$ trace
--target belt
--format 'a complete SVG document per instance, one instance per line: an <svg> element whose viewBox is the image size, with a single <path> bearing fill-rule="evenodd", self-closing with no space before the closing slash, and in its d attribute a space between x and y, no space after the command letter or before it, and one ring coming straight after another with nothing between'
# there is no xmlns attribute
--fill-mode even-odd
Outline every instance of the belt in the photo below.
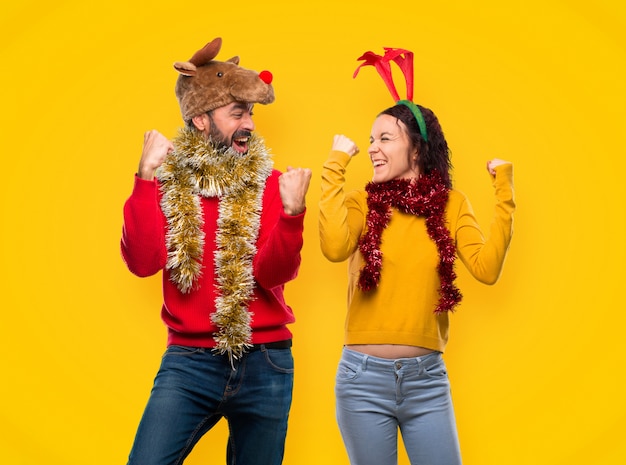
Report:
<svg viewBox="0 0 626 465"><path fill-rule="evenodd" d="M247 351L250 352L262 349L262 348L269 349L288 349L292 347L292 339L287 340L279 341L260 344L254 344L250 347L249 347Z"/></svg>

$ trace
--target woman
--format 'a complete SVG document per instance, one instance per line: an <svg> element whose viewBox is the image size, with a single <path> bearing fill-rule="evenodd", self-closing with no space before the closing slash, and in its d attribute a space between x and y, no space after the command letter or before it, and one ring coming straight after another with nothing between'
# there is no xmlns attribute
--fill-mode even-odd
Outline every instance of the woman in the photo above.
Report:
<svg viewBox="0 0 626 465"><path fill-rule="evenodd" d="M499 277L512 234L514 204L512 163L497 159L488 161L487 168L495 187L496 204L494 220L487 240L482 234L466 196L451 188L449 150L437 118L429 109L410 103L399 103L379 114L373 125L368 152L373 168L373 177L366 190L346 193L344 189L346 167L359 150L354 142L342 135L335 136L330 155L323 168L319 226L322 252L330 261L339 262L348 259L349 277L345 343L336 378L337 421L352 465L381 465L397 463L397 432L399 427L411 465L456 465L461 461L448 377L442 356L448 339L448 314L462 298L455 284L454 262L456 255L475 278L486 284L494 284Z"/></svg>

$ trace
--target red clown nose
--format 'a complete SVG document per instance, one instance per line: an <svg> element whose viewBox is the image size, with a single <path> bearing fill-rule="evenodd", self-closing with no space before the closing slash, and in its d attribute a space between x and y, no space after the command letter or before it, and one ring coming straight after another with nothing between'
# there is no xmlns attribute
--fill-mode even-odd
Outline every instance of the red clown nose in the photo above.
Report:
<svg viewBox="0 0 626 465"><path fill-rule="evenodd" d="M267 71L261 71L259 74L260 79L265 83L269 85L272 81L273 80L273 76L271 72Z"/></svg>

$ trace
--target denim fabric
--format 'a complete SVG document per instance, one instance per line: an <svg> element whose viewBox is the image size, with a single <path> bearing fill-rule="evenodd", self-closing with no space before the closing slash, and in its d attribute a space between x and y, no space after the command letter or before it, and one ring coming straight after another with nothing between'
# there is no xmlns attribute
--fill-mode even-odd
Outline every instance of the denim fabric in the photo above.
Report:
<svg viewBox="0 0 626 465"><path fill-rule="evenodd" d="M209 349L175 346L169 346L164 355L150 397L137 431L134 444L129 457L128 465L168 465L181 464L201 437L223 417L227 419L229 427L229 437L226 453L228 465L278 465L282 463L288 418L292 397L294 364L291 349L261 349L246 354L232 366L227 356L216 355Z"/></svg>
<svg viewBox="0 0 626 465"><path fill-rule="evenodd" d="M352 465L397 465L398 429L401 431L403 442L412 465L460 465L461 460L448 376L441 353L437 352L421 357L390 360L370 356L344 348L337 372L335 389L337 421Z"/></svg>

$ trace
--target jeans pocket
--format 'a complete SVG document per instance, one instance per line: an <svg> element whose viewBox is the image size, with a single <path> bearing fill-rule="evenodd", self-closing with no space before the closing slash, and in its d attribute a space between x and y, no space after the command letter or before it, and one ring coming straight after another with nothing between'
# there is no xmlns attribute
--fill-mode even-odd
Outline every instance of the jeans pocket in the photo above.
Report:
<svg viewBox="0 0 626 465"><path fill-rule="evenodd" d="M338 366L336 376L336 382L348 382L353 381L357 379L359 375L361 370L360 366L348 362L344 360L341 360Z"/></svg>
<svg viewBox="0 0 626 465"><path fill-rule="evenodd" d="M163 357L170 356L191 356L195 354L204 352L205 349L197 347L193 347L177 345L171 345L167 347Z"/></svg>
<svg viewBox="0 0 626 465"><path fill-rule="evenodd" d="M447 369L444 361L440 359L440 361L429 366L425 367L424 372L426 375L432 378L441 378L447 376Z"/></svg>
<svg viewBox="0 0 626 465"><path fill-rule="evenodd" d="M268 349L263 351L266 361L270 367L276 371L289 374L294 372L294 362L292 352L290 349Z"/></svg>

